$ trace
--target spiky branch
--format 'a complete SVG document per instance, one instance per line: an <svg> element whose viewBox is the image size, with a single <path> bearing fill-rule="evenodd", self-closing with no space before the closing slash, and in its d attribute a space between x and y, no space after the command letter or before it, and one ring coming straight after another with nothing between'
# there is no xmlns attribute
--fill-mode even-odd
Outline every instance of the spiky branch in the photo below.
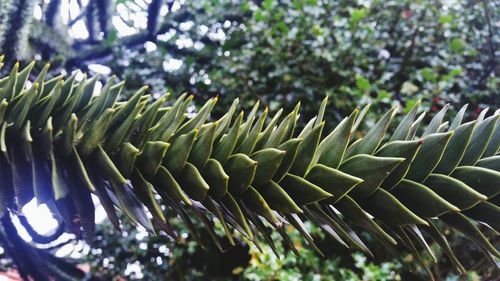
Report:
<svg viewBox="0 0 500 281"><path fill-rule="evenodd" d="M466 106L449 122L445 120L446 106L426 126L420 127L425 113L418 115L418 104L403 118L391 135L388 131L397 109L391 109L361 138L355 137L368 109L356 110L330 132L323 132L326 99L322 102L318 115L307 122L302 130L297 130L300 105L286 115L280 110L269 121L266 109L260 108L258 102L247 116L237 110L237 100L219 120L210 120L210 114L218 98L209 99L191 119L185 114L193 96L182 95L169 104L165 95L153 102L143 87L127 101L118 102L124 83L112 78L104 85L98 97L93 95L96 77L76 82L76 76L44 79L48 66L28 87L27 80L33 64L21 69L17 63L8 75L0 80L0 156L2 184L0 210L3 214L17 210L33 198L48 205L63 221L68 232L90 236L94 230L94 206L90 197L92 193L98 197L116 229L120 224L115 209L123 211L132 221L155 233L163 232L178 240L178 231L171 226L165 212L175 212L188 226L194 239L200 236L193 224L202 223L215 244L222 250L218 235L214 232L213 219L218 218L230 243L240 238L257 243L260 237L274 249L274 242L266 230L266 224L281 234L290 249L297 251L287 235L284 225L291 225L299 231L311 247L321 254L321 250L303 226L304 221L315 223L335 241L347 247L371 253L358 234L360 228L368 231L396 257L402 251L395 245L404 245L423 265L422 252L426 252L435 262L435 256L428 244L431 240L440 246L460 273L466 272L451 250L442 230L444 226L454 228L465 235L490 257L500 257L492 241L498 240L500 178L498 153L500 144L499 111L488 117L486 110L474 121L462 123Z"/></svg>

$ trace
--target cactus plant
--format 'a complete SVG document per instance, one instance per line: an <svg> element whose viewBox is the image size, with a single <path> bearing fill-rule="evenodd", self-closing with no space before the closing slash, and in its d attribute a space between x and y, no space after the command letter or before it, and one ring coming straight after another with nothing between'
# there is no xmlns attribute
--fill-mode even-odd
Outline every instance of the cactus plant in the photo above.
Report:
<svg viewBox="0 0 500 281"><path fill-rule="evenodd" d="M47 65L33 81L29 81L33 63L20 70L17 63L6 77L0 78L0 212L3 217L17 210L34 198L40 203L46 203L63 221L67 231L91 236L94 230L94 206L91 193L98 197L111 222L119 229L120 225L116 211L121 210L135 223L154 233L164 233L178 240L179 233L169 223L166 210L176 213L190 227L195 219L204 225L216 245L222 247L214 228L214 218L218 219L231 243L237 239L274 244L267 231L269 227L282 235L287 244L285 225L291 225L299 231L310 246L321 255L321 251L304 227L304 220L317 224L335 241L347 247L372 254L359 235L360 229L368 232L397 257L400 250L395 245L403 245L421 261L422 248L435 259L428 241L435 241L449 257L454 267L462 274L466 271L454 255L441 228L445 224L462 233L490 257L500 257L493 241L498 241L500 177L500 115L498 110L489 116L484 112L474 121L462 123L466 106L449 122L445 121L447 107L443 108L425 127L422 123L424 112L418 116L418 104L404 116L394 130L389 130L397 109L391 109L359 139L356 133L368 109L355 110L330 132L324 130L323 114L327 105L327 98L322 102L317 116L298 129L299 105L290 113L278 112L269 119L267 108L262 109L258 102L248 115L237 111L237 99L219 120L211 120L210 114L218 98L209 99L194 116L188 118L186 112L193 98L184 94L167 104L167 94L153 100L142 87L128 100L119 100L124 83L109 78L98 95L93 94L97 77L76 79L76 75L46 79ZM197 237L196 229L192 226L193 237Z"/></svg>

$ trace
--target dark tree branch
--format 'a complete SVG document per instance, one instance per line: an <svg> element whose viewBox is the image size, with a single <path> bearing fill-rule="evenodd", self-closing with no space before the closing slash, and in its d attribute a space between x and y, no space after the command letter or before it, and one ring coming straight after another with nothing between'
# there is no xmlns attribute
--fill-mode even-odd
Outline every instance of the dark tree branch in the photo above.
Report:
<svg viewBox="0 0 500 281"><path fill-rule="evenodd" d="M56 244L57 245L48 246L50 247L43 248L43 250L48 251L52 251L57 250L64 246L76 241L79 241L75 238L71 238L67 240L66 240Z"/></svg>
<svg viewBox="0 0 500 281"><path fill-rule="evenodd" d="M9 258L12 259L13 264L16 265L18 274L19 273L20 277L24 280L28 280L28 276L26 272L25 271L25 267L22 260L17 257L16 252L7 237L6 233L3 232L5 231L0 231L0 243Z"/></svg>
<svg viewBox="0 0 500 281"><path fill-rule="evenodd" d="M53 0L48 3L45 13L45 22L48 27L53 28L54 28L56 19L57 14L58 15L60 4L60 0ZM43 48L41 52L43 60L48 60L51 54L52 54L52 50L48 48Z"/></svg>
<svg viewBox="0 0 500 281"><path fill-rule="evenodd" d="M168 14L160 25L159 22L159 16L162 5L166 4L170 11L174 1L164 0L153 0L147 8L148 14L148 20L146 29L135 34L117 39L112 45L106 44L103 42L92 38L93 30L91 23L94 19L94 15L90 12L95 8L93 4L94 0L90 0L89 4L85 8L87 11L85 15L87 27L90 27L89 34L91 35L88 40L73 40L73 47L75 55L69 58L66 63L66 66L72 68L86 68L87 63L94 62L104 63L109 60L115 49L120 48L124 48L133 49L141 46L148 41L152 41L162 45L169 53L175 56L195 56L197 61L207 61L206 56L202 55L200 51L192 48L180 48L176 45L171 43L157 41L157 36L173 29L180 33L185 32L179 29L179 23L192 20L196 20L195 15L185 6L179 10ZM240 15L232 11L229 11L218 18L219 23L227 20L241 22L247 16L252 13ZM197 40L208 46L220 46L220 42L212 40L207 36L203 36Z"/></svg>
<svg viewBox="0 0 500 281"><path fill-rule="evenodd" d="M24 280L39 280L43 281L47 280L80 280L84 277L85 273L76 267L73 263L69 262L64 259L53 256L48 250L37 248L25 241L20 237L14 224L10 213L7 213L0 218L0 241L1 245L7 254L13 261L19 273Z"/></svg>
<svg viewBox="0 0 500 281"><path fill-rule="evenodd" d="M150 5L148 6L147 15L147 32L153 37L157 37L154 35L156 35L158 28L158 23L160 12L161 7L163 4L163 0L152 0Z"/></svg>
<svg viewBox="0 0 500 281"><path fill-rule="evenodd" d="M26 230L35 243L43 244L47 244L52 242L59 238L64 232L64 224L61 222L59 222L58 226L54 233L46 236L42 235L37 232L33 228L30 224L25 216L20 215L18 217L21 224Z"/></svg>
<svg viewBox="0 0 500 281"><path fill-rule="evenodd" d="M59 10L60 4L60 0L51 0L48 5L45 14L45 21L48 26L53 27L54 27L55 21L56 16Z"/></svg>
<svg viewBox="0 0 500 281"><path fill-rule="evenodd" d="M79 15L78 14L75 18L71 19L68 23L68 26L71 27L77 22L81 19L86 15L86 7L83 7L81 11Z"/></svg>
<svg viewBox="0 0 500 281"><path fill-rule="evenodd" d="M97 46L89 48L85 50L80 51L79 54L68 60L67 65L79 67L85 64L85 62L98 60L103 58L112 54L113 50L112 46L101 45L97 45ZM148 34L144 33L140 33L121 38L114 46L120 46L128 48L132 48L138 45L145 43L148 39Z"/></svg>
<svg viewBox="0 0 500 281"><path fill-rule="evenodd" d="M95 7L94 2L93 0L89 0L89 2L85 10L86 11L85 15L86 21L85 21L87 29L89 35L88 40L90 42L94 42L96 41L95 22L95 13L94 15Z"/></svg>
<svg viewBox="0 0 500 281"><path fill-rule="evenodd" d="M148 30L118 39L116 43L111 46L107 45L101 44L86 48L83 48L84 45L93 45L97 42L91 42L75 41L73 46L78 52L75 51L76 55L67 61L67 66L79 68L84 67L87 63L99 61L111 56L114 48L123 47L132 49L143 44L148 41L156 41L156 36L166 32L170 29L180 30L171 23L178 22L183 22L194 18L194 15L186 9L182 9L174 14L172 17L165 21L158 27L156 32L151 35ZM180 48L174 44L161 42L161 44L167 49L169 53L179 56L190 56L195 55L199 51L189 48ZM219 43L211 40L207 37L203 37L200 41L207 45L216 45ZM221 21L227 20L228 18L235 19L234 14L228 14L221 17Z"/></svg>
<svg viewBox="0 0 500 281"><path fill-rule="evenodd" d="M12 222L10 214L6 213L0 220L1 224L0 231L0 235L3 247L16 264L17 268L24 280L31 280L26 276L30 276L36 280L49 280L46 268L41 267L38 263L40 257L17 233L17 230Z"/></svg>
<svg viewBox="0 0 500 281"><path fill-rule="evenodd" d="M103 32L104 38L107 38L109 33L109 26L110 26L109 22L111 6L111 1L109 0L100 0L95 2L95 6L97 11L98 21L100 30Z"/></svg>

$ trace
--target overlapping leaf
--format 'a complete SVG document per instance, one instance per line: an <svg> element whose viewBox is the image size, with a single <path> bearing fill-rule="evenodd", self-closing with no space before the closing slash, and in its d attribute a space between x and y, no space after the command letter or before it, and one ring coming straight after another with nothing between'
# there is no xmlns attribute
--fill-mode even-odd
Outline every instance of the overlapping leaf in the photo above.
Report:
<svg viewBox="0 0 500 281"><path fill-rule="evenodd" d="M360 228L369 232L391 252L398 243L414 252L421 247L429 249L428 242L435 241L451 259L455 267L463 274L464 269L455 257L441 229L448 226L466 235L488 255L499 256L491 239L498 239L500 176L498 168L499 140L498 112L474 122L462 124L463 109L454 120L446 133L446 107L422 129L423 114L417 120L418 103L396 127L392 123L396 109L389 110L361 139L354 139L362 125L368 106L359 115L357 109L331 132L324 132L323 114L328 100L323 101L317 117L310 120L299 134L295 131L299 114L299 105L286 116L280 111L267 120L268 111L257 104L248 116L237 112L237 100L219 120L212 120L210 113L218 99L211 99L190 119L185 113L193 98L184 94L170 104L164 96L152 102L143 87L129 101L117 102L123 84L111 79L103 87L99 96L92 96L96 78L77 80L74 75L64 81L61 77L44 81L43 74L35 83L27 83L32 64L20 70L17 64L3 80L0 89L0 149L0 213L18 209L34 197L50 206L67 206L53 209L63 218L68 217L65 210L76 210L83 228L72 228L67 231L91 233L93 229L91 192L97 196L115 227L119 226L116 209L123 211L134 222L158 234L160 229L177 240L177 232L169 226L168 210L183 219L196 240L195 220L205 226L215 244L223 248L212 225L215 218L222 223L227 240L246 239L256 242L262 237L269 245L274 243L265 230L268 224L289 241L282 226L290 225L296 228L314 249L321 252L303 226L303 219L318 224L326 233L341 245L371 253L358 234ZM479 229L485 225L497 230L483 233Z"/></svg>

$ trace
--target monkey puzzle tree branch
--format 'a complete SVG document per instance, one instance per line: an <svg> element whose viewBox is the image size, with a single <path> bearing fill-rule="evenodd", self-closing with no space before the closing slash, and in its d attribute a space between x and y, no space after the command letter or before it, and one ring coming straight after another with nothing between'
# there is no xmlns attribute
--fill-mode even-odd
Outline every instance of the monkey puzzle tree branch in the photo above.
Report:
<svg viewBox="0 0 500 281"><path fill-rule="evenodd" d="M116 210L121 210L134 224L142 226L152 233L163 233L178 241L180 236L170 223L171 213L181 219L194 239L205 244L195 224L202 224L211 242L222 252L224 247L214 225L215 219L223 225L224 235L230 242L243 238L258 245L267 234L266 243L273 247L275 242L268 234L268 225L292 251L299 252L285 230L293 226L320 256L322 252L304 226L304 220L317 225L339 245L374 255L356 232L360 226L397 257L402 250L395 245L402 245L415 256L420 256L420 244L429 250L428 242L422 238L424 232L446 252L455 268L463 275L466 271L450 249L441 225L455 229L480 247L487 257L500 257L494 244L499 236L500 157L499 111L486 115L486 111L475 121L463 123L466 107L446 122L447 105L424 126L418 103L401 118L394 130L388 131L398 108L389 109L364 135L358 130L369 107L355 110L336 127L326 132L324 120L328 99L322 101L317 114L299 128L300 104L283 116L283 110L268 118L268 109L257 102L248 114L237 109L239 100L235 100L222 117L214 120L211 114L219 98L211 98L189 119L187 112L194 97L184 94L169 104L165 95L153 100L143 86L128 101L118 98L125 84L113 77L104 83L98 96L94 94L97 77L76 81L75 76L46 80L42 77L26 85L33 63L21 69L15 64L9 75L1 79L0 98L0 149L5 168L0 170L0 180L5 183L0 191L0 213L5 214L22 207L33 198L55 207L53 211L77 237L93 235L95 226L95 207L91 195L97 196L109 218L118 229L120 224ZM482 233L479 223L489 225L494 231ZM428 268L428 262L420 261L422 267Z"/></svg>

